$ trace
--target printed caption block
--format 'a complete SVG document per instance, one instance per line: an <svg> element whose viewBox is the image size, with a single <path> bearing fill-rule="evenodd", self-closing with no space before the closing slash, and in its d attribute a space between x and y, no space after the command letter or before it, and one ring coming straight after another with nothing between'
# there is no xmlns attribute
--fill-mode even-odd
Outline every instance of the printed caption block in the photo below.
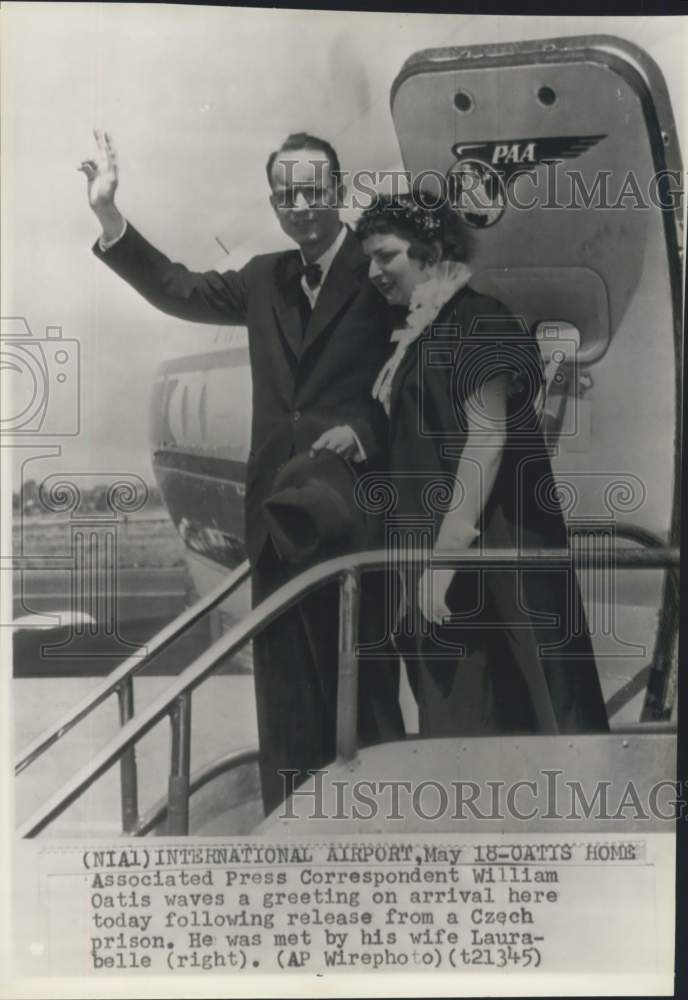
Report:
<svg viewBox="0 0 688 1000"><path fill-rule="evenodd" d="M16 972L25 975L183 975L191 973L297 973L324 974L440 971L470 973L571 972L583 953L587 973L610 974L621 969L641 976L671 970L673 959L673 836L654 834L643 837L552 836L422 838L319 842L293 840L284 844L257 841L135 844L90 847L18 845L18 852L33 853L34 893L30 900L26 878L18 904Z"/></svg>

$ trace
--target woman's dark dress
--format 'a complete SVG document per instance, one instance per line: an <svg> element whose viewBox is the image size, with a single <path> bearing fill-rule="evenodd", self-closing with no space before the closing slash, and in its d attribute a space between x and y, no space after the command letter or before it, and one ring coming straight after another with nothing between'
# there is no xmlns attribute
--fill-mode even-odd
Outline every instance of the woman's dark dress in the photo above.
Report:
<svg viewBox="0 0 688 1000"><path fill-rule="evenodd" d="M466 438L465 401L486 378L505 372L510 375L506 440L495 482L481 518L481 535L474 545L502 548L567 548L566 528L556 497L551 466L533 404L541 379L540 353L534 340L502 304L464 287L443 307L433 324L408 348L393 379L390 403L390 471L397 493L395 513L405 525L406 538L422 535L434 519L434 538L444 515L436 500L443 491L447 500ZM452 613L466 616L460 624L433 626L432 634L423 635L418 611L409 613L397 641L419 705L419 727L421 736L480 735L535 732L539 730L521 664L540 660L560 733L607 732L607 717L573 564L561 570L511 571L504 570L458 571L446 597Z"/></svg>

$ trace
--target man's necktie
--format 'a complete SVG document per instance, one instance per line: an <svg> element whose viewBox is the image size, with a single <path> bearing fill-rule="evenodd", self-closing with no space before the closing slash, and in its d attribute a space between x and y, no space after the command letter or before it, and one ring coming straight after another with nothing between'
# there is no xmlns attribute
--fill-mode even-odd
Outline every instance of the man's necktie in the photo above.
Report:
<svg viewBox="0 0 688 1000"><path fill-rule="evenodd" d="M320 285L322 278L322 268L319 263L304 263L302 269L302 273L305 278L308 287L312 290L316 288Z"/></svg>

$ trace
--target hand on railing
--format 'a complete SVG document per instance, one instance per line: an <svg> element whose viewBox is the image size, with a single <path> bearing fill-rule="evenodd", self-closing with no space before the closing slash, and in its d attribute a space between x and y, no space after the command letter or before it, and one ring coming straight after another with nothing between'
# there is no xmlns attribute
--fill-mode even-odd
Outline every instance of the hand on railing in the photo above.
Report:
<svg viewBox="0 0 688 1000"><path fill-rule="evenodd" d="M446 595L455 574L454 569L442 569L434 570L427 568L423 573L419 582L418 591L418 604L421 612L428 621L437 624L443 624L451 613L446 602Z"/></svg>
<svg viewBox="0 0 688 1000"><path fill-rule="evenodd" d="M340 692L347 684L352 693L356 686L356 657L351 655L355 643L358 591L355 579L358 572L379 571L389 567L389 551L382 549L337 558L306 570L273 593L196 658L166 690L123 725L116 737L98 752L17 830L18 837L34 837L59 816L88 788L161 720L172 713L178 699L183 699L215 671L219 664L236 653L271 621L317 587L339 578L341 589L340 612L346 624L340 631L340 667L346 667L350 676L340 679ZM436 553L439 564L433 575L444 573L453 578L456 563L467 569L479 570L489 566L492 570L531 569L566 566L582 558L581 553L566 549L517 551L513 549L467 550L459 557ZM615 563L619 569L669 569L678 574L679 552L675 547L628 548L620 546L614 552ZM182 616L185 629L201 614L225 599L229 591L245 579L249 568L243 564L219 588ZM115 676L83 705L70 713L66 721L70 727L118 687L136 669L127 662L114 672ZM20 771L64 734L58 724L45 733L19 759L16 770ZM605 570L608 566L609 553L598 549L585 556L585 570ZM177 741L182 770L180 787L185 799L188 792L187 740ZM413 550L405 555L406 565L427 568L428 554L426 550ZM153 641L158 651L180 632L179 623L167 628ZM355 719L355 713L349 712L346 720Z"/></svg>

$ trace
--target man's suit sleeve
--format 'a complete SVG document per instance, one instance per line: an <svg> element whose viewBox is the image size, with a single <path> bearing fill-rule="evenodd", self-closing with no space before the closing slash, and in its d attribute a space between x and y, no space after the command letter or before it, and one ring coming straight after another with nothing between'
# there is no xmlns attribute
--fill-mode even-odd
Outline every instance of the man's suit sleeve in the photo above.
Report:
<svg viewBox="0 0 688 1000"><path fill-rule="evenodd" d="M105 251L96 242L92 252L156 307L173 316L190 321L230 325L244 325L246 321L248 292L247 274L250 264L239 271L229 271L221 274L217 271L193 272L181 264L173 262L149 243L129 222L122 238Z"/></svg>

